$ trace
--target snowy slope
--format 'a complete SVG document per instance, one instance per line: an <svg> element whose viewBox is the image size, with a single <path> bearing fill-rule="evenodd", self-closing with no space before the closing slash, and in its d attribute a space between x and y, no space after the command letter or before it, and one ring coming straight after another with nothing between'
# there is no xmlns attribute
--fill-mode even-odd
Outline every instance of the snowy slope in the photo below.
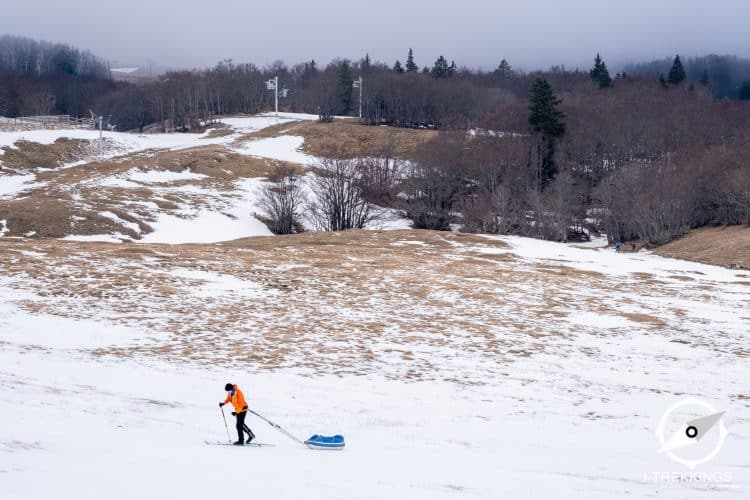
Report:
<svg viewBox="0 0 750 500"><path fill-rule="evenodd" d="M315 165L316 159L299 151L304 141L303 137L283 135L283 136L260 139L245 143L242 147L235 150L239 153L254 156L307 165Z"/></svg>
<svg viewBox="0 0 750 500"><path fill-rule="evenodd" d="M0 177L0 199L5 198L13 198L24 191L38 186L34 181L36 177L35 175L9 175Z"/></svg>
<svg viewBox="0 0 750 500"><path fill-rule="evenodd" d="M228 128L226 135L196 134L136 134L113 132L105 132L105 148L101 155L68 163L54 169L22 169L16 174L0 173L0 201L28 197L33 191L39 203L45 203L47 199L73 199L68 204L91 210L77 220L86 220L95 212L113 222L94 234L72 232L63 239L74 241L113 243L140 237L140 241L150 243L209 243L254 236L269 236L272 232L253 215L262 212L257 201L265 179L240 177L225 169L212 171L218 180L190 170L163 170L171 167L169 160L155 167L156 160L161 153L178 151L189 156L191 149L209 145L215 146L208 155L209 161L232 154L243 155L249 163L259 158L271 165L277 162L289 162L307 166L317 164L318 159L301 151L305 138L283 134L272 137L253 137L252 133L279 124L318 119L313 115L282 113L278 118L270 114L251 116L222 118L221 123ZM0 132L0 146L12 147L20 139L49 145L61 137L81 138L93 141L98 138L98 131L71 129ZM371 229L401 229L411 227L411 223L395 210L379 210L383 215L382 219L370 225ZM308 199L315 197L309 188L310 173L303 182ZM308 230L316 228L313 222L303 213L303 223ZM109 164L88 163L96 158L109 160ZM124 162L134 166L118 168Z"/></svg>
<svg viewBox="0 0 750 500"><path fill-rule="evenodd" d="M185 247L136 246L128 254L104 247L51 247L43 244L0 242L0 473L4 498L112 498L157 497L195 499L224 496L293 499L592 498L746 498L750 487L747 457L750 429L748 417L748 273L646 255L624 254L526 239L436 235L406 232L357 236L375 246L360 253L345 244L344 263L332 268L326 258L338 251L333 242L356 236L332 235L322 250L285 240L279 249L282 264L274 264L264 249L210 247L204 253ZM683 485L665 487L643 477L655 471L683 470L658 453L654 430L664 409L691 393L727 410L728 439L720 454L700 471L730 471L733 483L705 490ZM205 446L203 439L227 440L217 403L228 380L244 388L250 406L304 439L313 433L345 433L348 448L338 453L306 450L253 417L248 421L260 440L277 446L258 450ZM375 266L375 275L356 273L346 282L336 269L363 258ZM414 289L412 254L423 254L428 297ZM362 326L385 321L366 336L369 353L358 359ZM268 275L282 275L289 289L269 287ZM550 316L538 315L534 301L549 299ZM494 290L494 297L483 303L473 289ZM663 324L640 321L645 314L658 315ZM278 354L285 362L267 365ZM379 260L390 252L394 261Z"/></svg>
<svg viewBox="0 0 750 500"><path fill-rule="evenodd" d="M115 132L104 132L105 146L102 154L63 165L52 172L45 169L23 171L23 175L0 172L0 201L25 197L30 191L48 186L52 192L43 197L73 196L79 206L99 205L99 195L109 200L109 190L143 191L144 187L149 189L155 198L139 201L137 196L133 201L141 205L136 214L131 205L108 206L100 214L141 235L141 229L137 224L112 217L112 210L121 210L138 219L148 216L145 222L155 231L147 233L142 241L157 243L206 243L246 237L272 235L267 227L252 215L259 211L257 200L263 180L236 177L229 186L218 186L203 175L188 171L154 170L149 159L158 151L177 151L209 145L226 147L226 152L235 151L252 156L311 164L315 159L297 151L303 138L284 136L239 142L249 134L274 125L318 118L313 115L282 113L277 118L271 114L222 118L222 125L229 127L229 134L211 137L210 131L204 134L138 134ZM14 147L15 142L23 140L43 144L51 144L61 137L98 141L99 131L75 129L0 132L0 147ZM108 159L136 162L140 167L113 175L103 176L94 168L89 168L88 160ZM70 234L65 239L76 241L118 242L130 238L122 229L99 234ZM68 183L66 173L75 169L90 178L77 185ZM166 195L170 205L181 199L178 208L170 211L162 210L154 201L163 201ZM59 176L61 184L37 182L40 175ZM80 187L85 188L86 195L82 194Z"/></svg>
<svg viewBox="0 0 750 500"><path fill-rule="evenodd" d="M176 133L160 134L141 134L103 131L103 138L116 147L110 147L116 154L131 153L151 149L167 149L176 150L211 144L228 144L245 134L257 131L270 126L300 120L318 119L306 114L285 113L276 118L272 115L264 114L255 116L222 118L221 122L230 126L233 130L232 134L220 137L209 137L210 131L203 134ZM59 138L82 139L92 141L99 141L99 131L83 129L40 129L9 132L0 132L0 155L4 154L3 147L12 147L18 141L27 141L42 144L52 144Z"/></svg>
<svg viewBox="0 0 750 500"><path fill-rule="evenodd" d="M157 221L153 224L154 232L146 234L141 241L145 243L209 243L236 239L253 236L271 236L272 234L265 224L256 219L252 214L260 211L256 198L263 182L257 179L242 179L235 182L236 190L230 204L219 211L205 209L187 212L184 217L180 217L159 213Z"/></svg>

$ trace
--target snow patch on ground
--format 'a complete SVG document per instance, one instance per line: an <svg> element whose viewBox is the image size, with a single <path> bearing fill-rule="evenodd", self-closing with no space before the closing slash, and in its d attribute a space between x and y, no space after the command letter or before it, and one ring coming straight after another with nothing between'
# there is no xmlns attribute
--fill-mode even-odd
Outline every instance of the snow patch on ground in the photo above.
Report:
<svg viewBox="0 0 750 500"><path fill-rule="evenodd" d="M270 292L263 288L260 284L245 280L229 275L194 269L173 268L169 271L169 275L187 279L192 282L196 282L196 286L191 286L190 290L192 294L207 298L220 296L228 294L235 295L246 298L256 298L260 295L266 295Z"/></svg>
<svg viewBox="0 0 750 500"><path fill-rule="evenodd" d="M127 188L137 188L144 184L152 185L167 184L175 182L196 181L207 179L206 175L191 172L189 169L179 172L164 170L150 170L146 167L130 169L118 175L110 176L104 178L92 179L89 183L100 185L104 187ZM185 189L187 188L181 185L181 188Z"/></svg>
<svg viewBox="0 0 750 500"><path fill-rule="evenodd" d="M272 235L268 227L253 216L258 209L256 199L263 181L256 179L246 179L235 180L235 191L228 206L219 211L206 209L194 210L186 210L183 217L166 214L162 212L158 213L156 222L149 224L154 228L154 232L147 234L139 241L145 243L166 243L170 244L189 243L210 243L224 241L253 236L268 236Z"/></svg>
<svg viewBox="0 0 750 500"><path fill-rule="evenodd" d="M587 247L577 243L566 244L530 238L510 236L480 235L488 239L501 241L509 245L509 249L498 248L497 252L518 255L532 263L549 263L572 267L584 271L598 272L615 276L625 276L637 273L647 273L656 276L671 277L676 274L685 273L692 278L731 282L736 280L736 272L730 269L687 261L660 257L645 250L636 253L626 252L619 253L610 247Z"/></svg>
<svg viewBox="0 0 750 500"><path fill-rule="evenodd" d="M241 219L231 217L225 214L207 211L202 211L193 216L183 218L160 213L156 222L152 224L154 232L144 235L140 242L145 243L165 243L169 244L192 243L209 243L236 239L248 236L267 235L272 234L264 224L249 215Z"/></svg>
<svg viewBox="0 0 750 500"><path fill-rule="evenodd" d="M0 343L5 343L18 347L32 346L47 349L90 349L116 346L148 343L147 336L135 329L89 319L74 319L42 314L33 315L0 298ZM29 294L20 294L13 298L17 300L23 297L30 300L34 298Z"/></svg>
<svg viewBox="0 0 750 500"><path fill-rule="evenodd" d="M90 242L120 243L126 240L130 240L129 236L116 232L109 234L80 235L68 235L60 239L67 241Z"/></svg>
<svg viewBox="0 0 750 500"><path fill-rule="evenodd" d="M225 117L221 121L234 129L232 134L221 137L209 137L210 131L202 134L182 133L145 134L104 131L102 136L109 145L100 158L110 158L119 154L130 153L152 149L162 149L177 150L213 144L229 144L242 135L281 123L303 120L317 119L317 116L291 113L281 113L278 119L267 114L244 117ZM91 141L99 141L99 130L70 128L72 129L42 129L5 132L0 132L0 155L4 154L3 147L13 147L17 141L26 141L49 145L61 138L79 139Z"/></svg>
<svg viewBox="0 0 750 500"><path fill-rule="evenodd" d="M0 199L5 198L13 198L24 191L41 186L42 185L34 182L36 176L32 174L27 175L0 175Z"/></svg>
<svg viewBox="0 0 750 500"><path fill-rule="evenodd" d="M377 207L375 209L379 214L376 220L371 223L368 227L368 229L384 230L392 230L411 229L413 228L413 224L411 220L404 217L401 211L393 209Z"/></svg>
<svg viewBox="0 0 750 500"><path fill-rule="evenodd" d="M108 218L121 225L138 233L140 232L140 226L136 223L125 220L113 213L108 211L105 211L100 213L101 216Z"/></svg>
<svg viewBox="0 0 750 500"><path fill-rule="evenodd" d="M194 173L187 169L181 172L133 169L127 173L126 177L133 181L149 184L156 183L167 183L179 181L185 181L206 179L208 176L202 174Z"/></svg>
<svg viewBox="0 0 750 500"><path fill-rule="evenodd" d="M6 132L0 132L0 155L4 155L3 147L13 147L17 141L25 141L48 145L52 144L56 141L61 138L92 140L99 138L99 131L80 129L37 129L33 130ZM110 136L110 133L106 133L105 136Z"/></svg>
<svg viewBox="0 0 750 500"><path fill-rule="evenodd" d="M300 136L283 135L278 137L264 138L247 142L241 147L234 150L238 153L247 155L284 161L306 165L311 165L317 163L316 158L298 150L304 142L304 138Z"/></svg>

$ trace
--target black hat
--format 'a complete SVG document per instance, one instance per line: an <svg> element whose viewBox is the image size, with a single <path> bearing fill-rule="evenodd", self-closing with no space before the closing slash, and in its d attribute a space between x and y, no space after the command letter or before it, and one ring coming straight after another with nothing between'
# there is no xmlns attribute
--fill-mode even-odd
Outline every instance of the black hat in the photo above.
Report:
<svg viewBox="0 0 750 500"><path fill-rule="evenodd" d="M231 391L233 388L233 384L229 383L228 382L225 386L225 390L227 391Z"/></svg>

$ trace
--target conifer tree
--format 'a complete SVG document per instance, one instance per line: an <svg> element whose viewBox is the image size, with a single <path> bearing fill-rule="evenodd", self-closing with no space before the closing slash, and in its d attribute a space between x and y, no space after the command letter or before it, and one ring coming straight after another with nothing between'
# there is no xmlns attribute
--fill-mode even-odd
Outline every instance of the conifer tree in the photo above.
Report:
<svg viewBox="0 0 750 500"><path fill-rule="evenodd" d="M498 67L495 71L495 74L503 78L507 79L513 77L513 71L510 65L506 59L502 59Z"/></svg>
<svg viewBox="0 0 750 500"><path fill-rule="evenodd" d="M605 63L602 63L602 68L599 77L598 82L600 88L607 88L612 86L612 80L609 73Z"/></svg>
<svg viewBox="0 0 750 500"><path fill-rule="evenodd" d="M361 62L361 71L364 75L365 74L369 73L371 70L371 61L367 52L365 56L365 57Z"/></svg>
<svg viewBox="0 0 750 500"><path fill-rule="evenodd" d="M666 88L667 86L667 84L663 73L662 72L659 76L659 82L661 86Z"/></svg>
<svg viewBox="0 0 750 500"><path fill-rule="evenodd" d="M312 60L304 63L303 71L301 77L302 88L307 88L310 84L311 80L317 72L316 61Z"/></svg>
<svg viewBox="0 0 750 500"><path fill-rule="evenodd" d="M677 54L674 60L671 68L668 75L668 83L675 85L677 85L686 79L686 74L680 58L678 54Z"/></svg>
<svg viewBox="0 0 750 500"><path fill-rule="evenodd" d="M396 73L404 73L405 70L404 69L399 60L396 60L396 61L393 67L393 71Z"/></svg>
<svg viewBox="0 0 750 500"><path fill-rule="evenodd" d="M450 68L447 61L445 57L441 55L435 62L431 71L432 76L437 79L449 76Z"/></svg>
<svg viewBox="0 0 750 500"><path fill-rule="evenodd" d="M538 145L539 167L539 189L544 190L555 177L557 170L554 158L556 145L555 141L565 134L566 128L564 120L565 114L557 108L562 101L556 97L552 88L548 81L542 78L537 78L530 90L529 123L535 133L541 135L541 140Z"/></svg>
<svg viewBox="0 0 750 500"><path fill-rule="evenodd" d="M452 60L450 65L448 68L448 75L446 76L452 76L456 73L457 67L455 63L456 62Z"/></svg>
<svg viewBox="0 0 750 500"><path fill-rule="evenodd" d="M602 66L603 62L601 58L599 53L597 53L594 62L594 66L589 73L592 80L598 81Z"/></svg>
<svg viewBox="0 0 750 500"><path fill-rule="evenodd" d="M338 114L345 116L349 115L352 109L353 78L350 66L348 61L343 61L339 67L339 79L338 83L339 105Z"/></svg>
<svg viewBox="0 0 750 500"><path fill-rule="evenodd" d="M408 54L406 62L406 71L409 72L415 72L418 70L418 66L416 65L414 61L413 52L412 48L410 48Z"/></svg>
<svg viewBox="0 0 750 500"><path fill-rule="evenodd" d="M599 84L600 88L606 88L612 86L612 80L607 68L599 53L597 53L594 62L594 67L590 71L590 75L591 79L595 81Z"/></svg>

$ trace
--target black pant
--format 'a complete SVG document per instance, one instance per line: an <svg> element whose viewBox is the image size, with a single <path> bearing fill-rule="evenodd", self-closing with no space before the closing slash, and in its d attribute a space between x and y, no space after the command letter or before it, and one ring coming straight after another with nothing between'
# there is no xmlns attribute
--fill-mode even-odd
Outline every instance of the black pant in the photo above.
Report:
<svg viewBox="0 0 750 500"><path fill-rule="evenodd" d="M243 431L247 433L249 437L254 437L254 435L249 427L244 423L247 413L248 412L245 411L236 413L236 427L238 434L238 441L244 442L244 438Z"/></svg>

